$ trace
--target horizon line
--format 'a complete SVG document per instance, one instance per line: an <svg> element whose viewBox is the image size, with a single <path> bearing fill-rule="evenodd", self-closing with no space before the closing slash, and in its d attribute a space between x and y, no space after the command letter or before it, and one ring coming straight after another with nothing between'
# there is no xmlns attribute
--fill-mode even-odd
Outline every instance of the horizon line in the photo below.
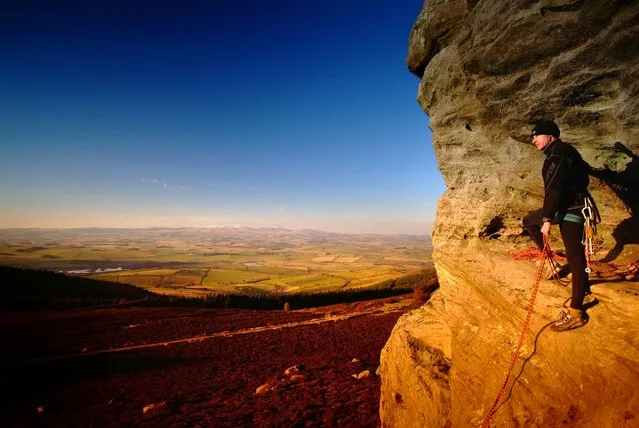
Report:
<svg viewBox="0 0 639 428"><path fill-rule="evenodd" d="M319 229L309 228L302 228L292 229L279 226L258 226L236 225L222 225L220 226L157 226L135 227L129 227L123 226L119 227L111 226L80 226L58 227L25 226L5 227L0 227L0 231L5 230L81 230L91 229L112 230L129 230L174 229L253 229L257 230L270 229L279 229L294 232L311 231L343 235L376 235L399 236L419 236L430 237L431 233L407 233L371 232L337 232Z"/></svg>

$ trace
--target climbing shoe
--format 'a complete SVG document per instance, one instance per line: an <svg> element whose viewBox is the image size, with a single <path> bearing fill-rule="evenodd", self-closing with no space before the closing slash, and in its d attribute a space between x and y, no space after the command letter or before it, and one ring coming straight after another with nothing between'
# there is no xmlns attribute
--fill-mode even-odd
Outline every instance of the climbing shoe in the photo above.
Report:
<svg viewBox="0 0 639 428"><path fill-rule="evenodd" d="M570 330L578 328L583 326L588 323L588 318L584 311L571 308L568 308L561 311L557 320L552 324L550 328L554 331L561 332Z"/></svg>

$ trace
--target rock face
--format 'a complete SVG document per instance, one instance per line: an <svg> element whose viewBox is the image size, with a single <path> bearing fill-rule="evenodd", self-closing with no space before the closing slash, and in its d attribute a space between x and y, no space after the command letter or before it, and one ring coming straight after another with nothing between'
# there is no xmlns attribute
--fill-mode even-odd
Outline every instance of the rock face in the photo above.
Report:
<svg viewBox="0 0 639 428"><path fill-rule="evenodd" d="M592 167L591 189L603 217L597 239L601 249L593 259L622 264L637 261L639 252L639 2L628 0L490 0L427 0L411 32L407 66L421 81L417 100L430 119L438 165L448 188L439 201L433 235L435 264L441 287L428 304L400 318L382 354L380 373L382 377L381 417L383 425L397 427L480 426L501 387L519 335L538 268L530 261L514 261L509 252L530 246L520 223L526 213L541 206L543 191L540 169L544 157L530 143L529 131L536 120L551 118L560 125L563 140L573 144ZM556 316L571 290L542 280L530 329L501 404L492 420L495 426L557 426L567 424L589 427L635 426L639 424L639 282L595 279L591 276L593 293L600 302L588 310L590 324L576 331L557 333L545 328ZM563 250L556 225L551 232L551 247Z"/></svg>

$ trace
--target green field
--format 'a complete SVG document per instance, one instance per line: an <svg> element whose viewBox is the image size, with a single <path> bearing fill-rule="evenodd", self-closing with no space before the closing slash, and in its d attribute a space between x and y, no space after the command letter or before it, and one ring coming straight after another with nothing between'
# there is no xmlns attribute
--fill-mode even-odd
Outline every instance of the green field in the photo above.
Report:
<svg viewBox="0 0 639 428"><path fill-rule="evenodd" d="M313 231L289 231L282 229L185 229L70 229L66 230L28 229L0 229L0 265L70 272L94 279L133 285L163 294L186 296L201 296L212 293L279 293L318 292L376 286L381 283L431 266L430 253L430 239L426 237L378 235L344 235Z"/></svg>
<svg viewBox="0 0 639 428"><path fill-rule="evenodd" d="M244 283L258 282L269 279L270 275L265 273L245 270L237 270L211 269L205 277L204 277L202 285L206 287L213 288L217 285L239 284Z"/></svg>
<svg viewBox="0 0 639 428"><path fill-rule="evenodd" d="M322 291L340 288L347 284L348 280L334 276L318 274L312 275L304 275L288 277L282 277L265 281L259 285L263 284L267 287L272 287L276 289L281 289L282 292L293 292L304 291L308 292L317 291Z"/></svg>

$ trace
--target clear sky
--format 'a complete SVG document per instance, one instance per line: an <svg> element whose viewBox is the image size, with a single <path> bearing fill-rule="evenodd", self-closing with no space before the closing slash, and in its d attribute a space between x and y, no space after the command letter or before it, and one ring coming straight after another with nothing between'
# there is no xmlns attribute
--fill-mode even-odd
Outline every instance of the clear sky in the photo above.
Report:
<svg viewBox="0 0 639 428"><path fill-rule="evenodd" d="M419 79L409 73L404 63L411 26L423 5L421 0L324 0L94 1L15 1L3 6L0 21L0 227L82 227L211 226L232 224L354 232L430 234L437 199L445 188L434 158L428 120L416 101Z"/></svg>

